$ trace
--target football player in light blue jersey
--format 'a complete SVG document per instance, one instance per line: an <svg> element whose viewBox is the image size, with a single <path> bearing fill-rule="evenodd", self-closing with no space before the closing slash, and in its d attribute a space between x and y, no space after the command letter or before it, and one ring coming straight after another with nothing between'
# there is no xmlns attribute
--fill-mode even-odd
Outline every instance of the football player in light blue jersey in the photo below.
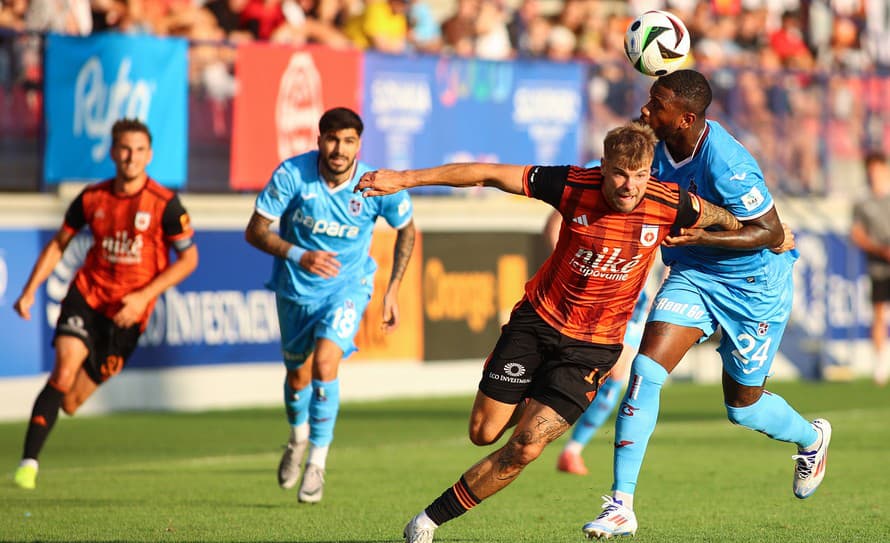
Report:
<svg viewBox="0 0 890 543"><path fill-rule="evenodd" d="M692 345L706 340L720 327L723 333L717 350L723 362L723 391L729 421L798 446L792 491L799 498L807 498L817 489L825 474L831 427L826 419L806 420L781 397L763 389L791 311L792 293L792 264L797 258L792 235L783 228L759 166L747 150L717 123L704 118L712 97L710 85L701 73L691 70L679 70L654 81L648 103L641 108L642 120L652 127L659 139L652 173L656 178L677 183L690 192L732 212L744 227L731 233L687 228L666 239L661 253L670 272L652 304L639 351L632 364L630 380L616 422L613 487L598 518L582 527L589 538L635 534L638 526L632 502L641 465L658 416L661 386Z"/></svg>
<svg viewBox="0 0 890 543"><path fill-rule="evenodd" d="M324 113L319 122L318 150L295 156L281 163L257 198L255 209L246 230L247 242L275 257L268 287L276 293L283 356L287 374L284 385L284 401L291 432L277 475L281 488L291 489L300 477L303 455L308 451L298 496L300 502L316 503L322 498L326 460L339 407L339 363L357 349L353 341L371 296L376 265L369 253L375 221L380 217L398 231L395 243L393 269L384 299L383 330L389 333L399 322L397 294L415 242L412 201L405 191L379 199L365 199L351 191L352 182L371 168L355 159L360 151L363 122L357 114L346 108L334 108ZM279 221L278 233L270 229L275 220Z"/></svg>

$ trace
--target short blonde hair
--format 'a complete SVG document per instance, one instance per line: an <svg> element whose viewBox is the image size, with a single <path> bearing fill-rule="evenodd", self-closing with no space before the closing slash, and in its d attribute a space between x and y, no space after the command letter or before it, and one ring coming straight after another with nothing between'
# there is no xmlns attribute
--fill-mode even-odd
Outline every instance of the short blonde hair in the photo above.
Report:
<svg viewBox="0 0 890 543"><path fill-rule="evenodd" d="M632 168L639 167L653 160L655 147L658 141L652 129L647 125L638 121L632 121L611 130L607 133L604 142L604 159L617 166Z"/></svg>

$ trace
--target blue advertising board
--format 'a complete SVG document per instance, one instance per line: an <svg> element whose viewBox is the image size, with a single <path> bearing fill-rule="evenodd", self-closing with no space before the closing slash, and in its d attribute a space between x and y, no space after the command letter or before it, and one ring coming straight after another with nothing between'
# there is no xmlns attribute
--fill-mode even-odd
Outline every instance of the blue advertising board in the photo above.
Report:
<svg viewBox="0 0 890 543"><path fill-rule="evenodd" d="M868 338L871 322L870 285L865 266L865 261L861 251L850 243L848 235L835 232L815 232L803 230L795 232L795 242L801 257L794 265L795 291L792 321L800 325L806 336L826 340L850 340Z"/></svg>
<svg viewBox="0 0 890 543"><path fill-rule="evenodd" d="M149 324L128 364L128 368L158 368L263 361L276 361L281 359L278 324L274 293L262 287L271 270L272 258L262 254L243 241L243 231L197 231L195 238L201 261L195 272L179 285L168 290L159 297ZM80 265L92 238L86 238L86 245L73 243L47 283L46 307L43 334L51 338L61 303L74 270ZM51 369L54 355L50 347L43 352L44 368Z"/></svg>
<svg viewBox="0 0 890 543"><path fill-rule="evenodd" d="M580 64L530 61L499 62L449 57L395 57L370 52L365 55L363 160L373 166L400 169L427 167L450 162L493 162L523 164L573 164L578 163L585 104L582 95L584 71Z"/></svg>
<svg viewBox="0 0 890 543"><path fill-rule="evenodd" d="M186 180L188 116L187 107L187 41L183 39L101 33L86 37L73 37L50 34L46 40L45 67L45 129L44 178L49 184L66 180L96 180L113 177L115 170L109 156L111 126L120 118L138 118L148 125L153 137L154 158L148 168L149 175L166 186L177 188L183 186Z"/></svg>
<svg viewBox="0 0 890 543"><path fill-rule="evenodd" d="M0 343L3 347L3 354L0 358L0 375L5 377L31 375L41 373L41 359L37 354L49 340L44 338L44 328L39 324L43 314L43 290L39 289L36 294L30 320L26 321L16 314L13 307L30 274L33 265L42 247L40 236L37 230L30 229L26 230L0 229Z"/></svg>

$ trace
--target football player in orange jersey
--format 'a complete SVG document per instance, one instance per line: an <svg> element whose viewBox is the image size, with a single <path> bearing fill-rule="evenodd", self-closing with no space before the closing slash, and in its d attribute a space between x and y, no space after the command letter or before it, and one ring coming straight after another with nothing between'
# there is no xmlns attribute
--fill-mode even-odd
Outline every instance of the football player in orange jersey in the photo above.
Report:
<svg viewBox="0 0 890 543"><path fill-rule="evenodd" d="M156 299L164 290L179 283L194 271L199 261L189 217L175 193L158 184L148 176L146 169L152 158L151 134L147 126L136 119L120 119L113 125L110 155L117 171L114 178L86 187L69 206L61 228L42 250L14 307L22 318L29 320L37 289L45 282L71 240L81 228L88 226L93 236L93 243L62 304L54 338L55 364L46 384L35 400L25 440L23 458L13 478L17 486L28 489L36 488L39 454L57 418L59 407L71 416L104 381L121 371L146 326ZM169 257L170 248L177 254L176 260L171 263Z"/></svg>
<svg viewBox="0 0 890 543"><path fill-rule="evenodd" d="M554 251L527 285L485 366L470 418L469 436L473 443L484 447L497 441L511 425L517 426L505 444L464 472L458 481L408 523L403 533L407 543L430 543L438 526L462 514L511 483L527 465L540 455L545 446L562 435L589 405L620 355L624 333L661 241L670 240L670 232L682 235L710 225L732 230L742 226L732 215L671 183L659 183L649 177L657 139L651 129L633 121L606 134L602 164L596 168L527 166L488 164L451 164L422 170L400 171L382 170L364 174L354 189L367 197L390 194L410 187L433 184L460 187L483 185L546 201L560 212L564 222Z"/></svg>

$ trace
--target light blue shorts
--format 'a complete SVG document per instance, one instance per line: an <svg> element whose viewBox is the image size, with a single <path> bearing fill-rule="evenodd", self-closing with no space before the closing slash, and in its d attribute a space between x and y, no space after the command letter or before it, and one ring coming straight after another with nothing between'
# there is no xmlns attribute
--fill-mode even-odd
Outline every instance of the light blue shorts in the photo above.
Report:
<svg viewBox="0 0 890 543"><path fill-rule="evenodd" d="M722 335L717 351L721 356L725 371L738 383L748 386L761 386L768 375L790 315L792 305L793 281L790 265L786 270L769 280L762 278L739 279L734 282L715 281L713 276L689 269L673 270L663 284L651 307L648 321L658 321L701 329L704 334L699 343L707 340L720 326Z"/></svg>
<svg viewBox="0 0 890 543"><path fill-rule="evenodd" d="M316 341L321 338L329 339L338 345L343 352L343 360L357 350L354 341L361 320L370 300L370 293L366 290L339 292L321 300L310 303L299 303L280 296L276 296L282 350L284 362L288 370L295 370L303 364L315 348Z"/></svg>

